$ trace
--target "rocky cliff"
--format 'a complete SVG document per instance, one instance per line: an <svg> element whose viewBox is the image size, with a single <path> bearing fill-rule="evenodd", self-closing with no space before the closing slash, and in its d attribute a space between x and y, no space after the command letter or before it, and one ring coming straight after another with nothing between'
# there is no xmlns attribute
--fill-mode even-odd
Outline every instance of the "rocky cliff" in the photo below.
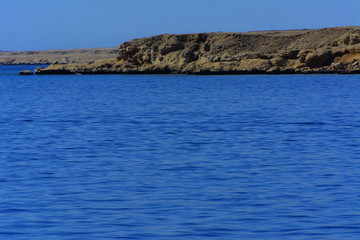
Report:
<svg viewBox="0 0 360 240"><path fill-rule="evenodd" d="M36 69L36 74L75 74L136 73L172 73L195 74L214 74L283 73L360 73L360 27L342 27L338 28L329 28L313 30L273 31L238 33L207 33L172 35L168 34L134 40L121 44L117 58L103 60L92 63L54 64L46 68L40 68Z"/></svg>

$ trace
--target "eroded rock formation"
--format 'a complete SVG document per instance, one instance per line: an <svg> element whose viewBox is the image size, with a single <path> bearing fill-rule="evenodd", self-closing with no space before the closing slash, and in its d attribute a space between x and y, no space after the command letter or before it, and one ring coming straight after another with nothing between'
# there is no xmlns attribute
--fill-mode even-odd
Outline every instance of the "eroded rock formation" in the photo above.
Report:
<svg viewBox="0 0 360 240"><path fill-rule="evenodd" d="M360 27L343 27L312 30L274 31L239 33L207 33L172 35L168 34L133 40L122 44L119 49L119 56L115 59L107 59L91 63L54 64L46 68L40 68L36 70L36 74L75 74L136 73L171 73L194 74L215 74L280 73L360 73Z"/></svg>

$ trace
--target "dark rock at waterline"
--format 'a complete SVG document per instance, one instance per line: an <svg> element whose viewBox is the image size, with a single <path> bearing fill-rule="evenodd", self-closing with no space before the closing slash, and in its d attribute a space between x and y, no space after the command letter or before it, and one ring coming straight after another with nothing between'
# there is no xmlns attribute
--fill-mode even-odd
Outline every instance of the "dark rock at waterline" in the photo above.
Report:
<svg viewBox="0 0 360 240"><path fill-rule="evenodd" d="M22 70L24 71L20 71L19 74L20 75L32 75L35 73L29 70Z"/></svg>

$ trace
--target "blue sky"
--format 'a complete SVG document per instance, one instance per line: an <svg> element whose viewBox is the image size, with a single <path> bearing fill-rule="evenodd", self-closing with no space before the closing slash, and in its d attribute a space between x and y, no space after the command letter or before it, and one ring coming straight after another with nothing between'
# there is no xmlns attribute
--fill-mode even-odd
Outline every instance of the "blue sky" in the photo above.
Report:
<svg viewBox="0 0 360 240"><path fill-rule="evenodd" d="M63 49L103 47L115 47L126 41L136 38L151 36L164 33L214 32L218 31L235 32L259 30L317 28L340 26L360 25L360 0L354 0L199 0L0 0L0 50L11 50L15 51L28 50Z"/></svg>

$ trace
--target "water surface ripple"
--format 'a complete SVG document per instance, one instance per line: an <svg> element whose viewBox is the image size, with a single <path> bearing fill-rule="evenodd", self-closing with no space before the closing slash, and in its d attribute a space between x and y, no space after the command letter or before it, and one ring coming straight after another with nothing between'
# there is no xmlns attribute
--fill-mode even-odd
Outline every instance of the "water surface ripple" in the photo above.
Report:
<svg viewBox="0 0 360 240"><path fill-rule="evenodd" d="M159 75L35 76L18 76L12 73L19 67L1 66L0 82L0 239L249 239L360 239L360 161L360 75L205 76Z"/></svg>

